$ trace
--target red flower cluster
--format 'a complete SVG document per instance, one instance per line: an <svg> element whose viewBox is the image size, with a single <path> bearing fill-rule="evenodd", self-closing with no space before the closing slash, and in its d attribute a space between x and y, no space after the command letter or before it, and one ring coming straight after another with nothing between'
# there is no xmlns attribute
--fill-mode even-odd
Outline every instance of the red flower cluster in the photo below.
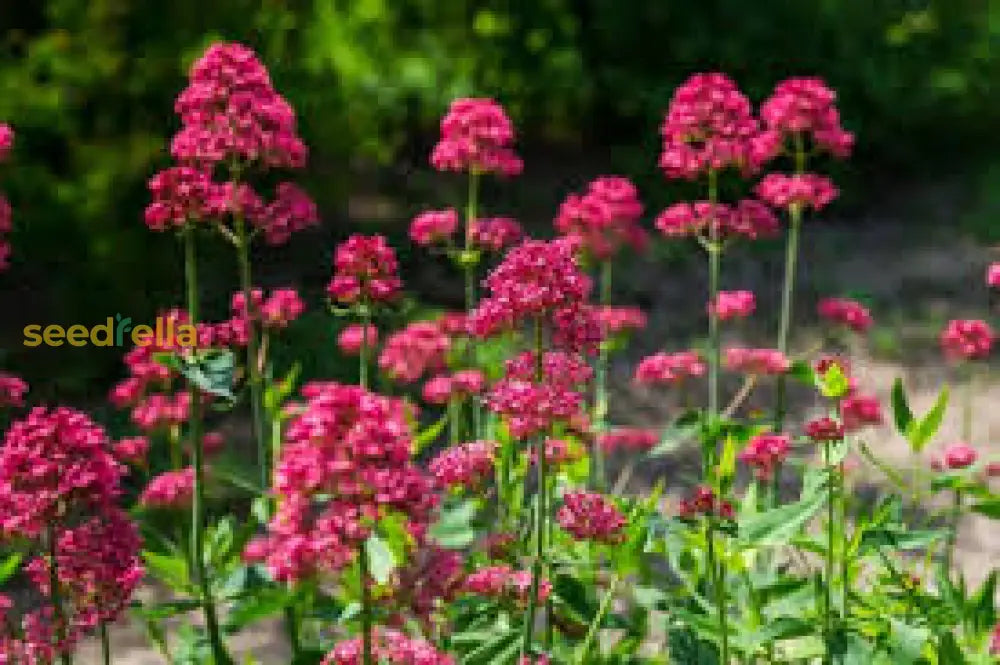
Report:
<svg viewBox="0 0 1000 665"><path fill-rule="evenodd" d="M468 593L511 601L521 606L527 603L530 599L532 576L531 571L514 571L509 565L497 565L479 569L467 575L462 585L462 590ZM542 579L539 584L538 597L539 602L544 602L548 597L551 591L551 584L548 580Z"/></svg>
<svg viewBox="0 0 1000 665"><path fill-rule="evenodd" d="M414 243L421 246L429 246L440 243L450 242L459 225L458 213L452 207L441 210L431 210L420 213L412 220L409 230L409 236Z"/></svg>
<svg viewBox="0 0 1000 665"><path fill-rule="evenodd" d="M402 283L398 275L398 263L395 252L383 235L366 235L354 234L336 248L334 263L335 275L327 287L327 293L333 299L344 304L352 304L360 302L381 302L393 299L401 289Z"/></svg>
<svg viewBox="0 0 1000 665"><path fill-rule="evenodd" d="M555 319L556 315L576 312L581 306L591 290L591 279L580 270L573 257L573 246L564 240L550 241L528 240L507 253L503 260L484 281L488 294L470 315L470 329L476 335L485 337L534 319Z"/></svg>
<svg viewBox="0 0 1000 665"><path fill-rule="evenodd" d="M972 466L978 460L978 452L969 445L963 442L959 442L947 445L941 456L934 455L931 460L931 467L935 470L941 471L945 469L954 470L965 469Z"/></svg>
<svg viewBox="0 0 1000 665"><path fill-rule="evenodd" d="M123 462L139 466L145 465L150 446L148 437L143 436L137 436L122 438L113 445L112 451L116 459Z"/></svg>
<svg viewBox="0 0 1000 665"><path fill-rule="evenodd" d="M643 329L647 324L647 316L640 308L636 307L604 306L595 308L594 312L601 327L602 335L606 338L610 336Z"/></svg>
<svg viewBox="0 0 1000 665"><path fill-rule="evenodd" d="M730 347L724 350L724 361L727 368L732 371L746 374L761 375L769 375L782 374L788 371L791 366L789 359L782 353L776 349Z"/></svg>
<svg viewBox="0 0 1000 665"><path fill-rule="evenodd" d="M489 409L505 417L512 436L521 439L540 433L546 432L557 422L568 422L579 413L583 405L583 395L564 384L546 382L538 383L519 379L505 378L496 384L485 399Z"/></svg>
<svg viewBox="0 0 1000 665"><path fill-rule="evenodd" d="M431 460L427 468L441 488L463 488L471 490L476 488L493 473L493 465L497 444L492 441L474 441L445 449Z"/></svg>
<svg viewBox="0 0 1000 665"><path fill-rule="evenodd" d="M754 171L770 156L755 147L759 129L749 101L730 78L720 73L695 74L676 89L660 129L663 142L659 165L670 178L694 179L711 170L717 171L729 167Z"/></svg>
<svg viewBox="0 0 1000 665"><path fill-rule="evenodd" d="M989 287L996 288L1000 288L1000 261L992 264L987 268L986 282Z"/></svg>
<svg viewBox="0 0 1000 665"><path fill-rule="evenodd" d="M583 447L575 441L567 439L549 437L543 442L546 465L550 469L567 465L580 460L584 455ZM537 464L537 450L533 446L529 451L529 463L533 466Z"/></svg>
<svg viewBox="0 0 1000 665"><path fill-rule="evenodd" d="M868 309L856 301L844 298L823 298L818 304L817 309L819 316L834 325L840 325L858 333L864 333L872 326L873 320Z"/></svg>
<svg viewBox="0 0 1000 665"><path fill-rule="evenodd" d="M435 611L442 609L441 605L452 600L459 590L464 577L463 568L464 557L462 553L445 549L433 544L425 544L422 548L413 553L407 565L394 574L392 601L397 606L405 608L414 616L420 619L426 626L431 623Z"/></svg>
<svg viewBox="0 0 1000 665"><path fill-rule="evenodd" d="M719 499L710 487L703 485L699 485L689 498L680 500L678 509L679 515L682 519L691 519L701 516L710 516L728 520L733 520L735 515L732 504L728 501Z"/></svg>
<svg viewBox="0 0 1000 665"><path fill-rule="evenodd" d="M275 289L266 299L261 289L255 288L250 291L251 307L248 315L244 294L241 290L232 295L231 306L233 320L245 324L249 316L253 321L260 323L264 329L279 329L284 328L302 314L305 308L304 304L297 292L291 288L285 288Z"/></svg>
<svg viewBox="0 0 1000 665"><path fill-rule="evenodd" d="M995 336L993 330L984 320L953 320L948 322L940 337L940 342L945 356L951 360L970 360L983 359L989 355Z"/></svg>
<svg viewBox="0 0 1000 665"><path fill-rule="evenodd" d="M439 375L427 381L424 385L422 393L424 399L427 403L440 405L446 404L453 399L462 399L481 393L485 386L485 378L481 370L460 370L451 375Z"/></svg>
<svg viewBox="0 0 1000 665"><path fill-rule="evenodd" d="M247 560L264 562L277 581L299 580L325 570L337 570L352 560L358 545L368 537L373 524L389 510L406 516L411 533L421 534L437 498L431 493L431 480L409 460L413 446L409 425L409 407L402 401L370 393L360 387L327 382L309 383L301 391L307 401L288 425L275 471L274 490L280 501L278 511L269 524L267 535L252 542L244 553Z"/></svg>
<svg viewBox="0 0 1000 665"><path fill-rule="evenodd" d="M473 220L469 230L471 241L474 246L487 251L498 252L521 241L524 236L524 231L518 221L509 217L492 217Z"/></svg>
<svg viewBox="0 0 1000 665"><path fill-rule="evenodd" d="M659 443L660 437L656 430L638 428L620 427L598 435L597 444L603 450L609 453L619 450L634 452L642 452L650 450Z"/></svg>
<svg viewBox="0 0 1000 665"><path fill-rule="evenodd" d="M193 499L194 487L194 470L191 466L181 469L166 471L150 479L138 501L139 505L149 508L180 510L189 508Z"/></svg>
<svg viewBox="0 0 1000 665"><path fill-rule="evenodd" d="M216 43L209 47L200 59L194 63L189 75L189 86L177 97L174 110L181 117L182 127L172 141L171 152L179 161L209 166L220 162L234 160L246 163L259 163L268 167L303 167L306 159L306 148L296 133L294 112L286 101L274 90L267 71L250 48L234 43Z"/></svg>
<svg viewBox="0 0 1000 665"><path fill-rule="evenodd" d="M634 376L635 382L643 385L680 384L684 379L702 376L706 370L706 365L697 351L683 351L674 353L659 353L643 358L637 365Z"/></svg>
<svg viewBox="0 0 1000 665"><path fill-rule="evenodd" d="M721 322L737 318L746 318L754 312L756 307L756 300L753 292L744 290L718 292L715 301L707 304L708 314L716 316Z"/></svg>
<svg viewBox="0 0 1000 665"><path fill-rule="evenodd" d="M761 480L768 480L772 478L774 472L786 459L790 451L790 440L787 435L766 433L754 436L740 453L737 458L752 468L756 477Z"/></svg>
<svg viewBox="0 0 1000 665"><path fill-rule="evenodd" d="M451 339L442 329L440 322L417 321L394 333L388 337L378 360L379 367L391 378L402 383L411 383L417 380L427 372L439 371L445 368L448 352L451 347Z"/></svg>
<svg viewBox="0 0 1000 665"><path fill-rule="evenodd" d="M659 214L654 223L655 227L668 238L677 238L691 236L715 236L719 239L740 237L752 240L776 234L779 228L779 221L772 211L759 201L752 199L742 199L735 207L720 203L711 203L707 201L683 202L672 205Z"/></svg>
<svg viewBox="0 0 1000 665"><path fill-rule="evenodd" d="M13 230L11 208L6 198L0 192L0 271L8 268L8 260L11 253L11 248L5 236ZM13 147L14 139L13 129L5 123L0 123L0 164L8 158Z"/></svg>
<svg viewBox="0 0 1000 665"><path fill-rule="evenodd" d="M835 442L843 439L845 430L841 424L829 417L822 417L806 423L805 432L808 437L816 443Z"/></svg>
<svg viewBox="0 0 1000 665"><path fill-rule="evenodd" d="M409 637L399 631L387 629L378 629L373 633L372 648L374 661L391 665L454 665L454 660L450 655L437 651L433 645L425 640ZM337 643L323 659L319 665L363 665L363 646L361 638L355 638Z"/></svg>
<svg viewBox="0 0 1000 665"><path fill-rule="evenodd" d="M28 384L20 378L12 374L0 371L0 408L14 406L20 407L24 405L24 398L28 391Z"/></svg>
<svg viewBox="0 0 1000 665"><path fill-rule="evenodd" d="M359 324L350 324L344 328L338 336L337 343L339 348L344 355L353 356L359 355L363 346L367 346L369 353L373 350L378 343L378 330L374 325L370 324L366 326Z"/></svg>
<svg viewBox="0 0 1000 665"><path fill-rule="evenodd" d="M554 221L555 230L571 239L579 248L598 260L609 260L625 243L640 251L647 243L647 235L638 223L644 209L638 197L638 192L633 183L626 178L617 176L604 176L592 181L584 195L570 194L561 205Z"/></svg>
<svg viewBox="0 0 1000 665"><path fill-rule="evenodd" d="M802 209L809 208L819 211L833 201L838 195L838 190L829 178L815 174L795 174L769 173L761 179L756 188L756 196L774 208L789 208L796 207Z"/></svg>
<svg viewBox="0 0 1000 665"><path fill-rule="evenodd" d="M125 469L111 456L111 445L103 429L82 413L66 407L52 409L38 408L10 425L0 450L0 527L5 538L23 539L27 545L54 549L64 624L58 626L50 606L23 615L20 635L7 634L0 638L2 655L22 654L32 656L19 662L54 662L54 654L70 652L84 631L94 628L100 620L114 621L124 609L143 575L139 556L140 544L137 529L115 504L120 494L120 481ZM24 570L39 593L52 596L51 579L53 562L48 554L31 559ZM0 596L0 607L7 611L12 607L6 597Z"/></svg>
<svg viewBox="0 0 1000 665"><path fill-rule="evenodd" d="M495 100L479 98L455 99L440 124L441 138L432 151L430 161L434 168L440 171L453 171L477 173L495 173L512 176L520 174L523 169L523 163L512 148L515 137L513 125L502 107Z"/></svg>
<svg viewBox="0 0 1000 665"><path fill-rule="evenodd" d="M580 491L567 493L563 498L563 505L556 514L556 518L562 528L571 534L576 540L591 540L611 543L618 542L624 537L623 530L626 524L626 518L612 501L600 494Z"/></svg>
<svg viewBox="0 0 1000 665"><path fill-rule="evenodd" d="M1000 657L1000 622L998 622L992 633L989 644L989 651L990 655Z"/></svg>
<svg viewBox="0 0 1000 665"><path fill-rule="evenodd" d="M789 79L778 84L769 98L761 106L760 115L767 132L778 133L780 142L786 135L797 134L810 135L814 144L838 157L848 157L854 144L854 135L841 128L839 114L835 105L836 95L821 79L812 77L798 77Z"/></svg>
<svg viewBox="0 0 1000 665"><path fill-rule="evenodd" d="M882 423L881 405L877 397L855 394L851 394L842 399L839 405L840 416L845 432L852 432L867 426L876 426Z"/></svg>

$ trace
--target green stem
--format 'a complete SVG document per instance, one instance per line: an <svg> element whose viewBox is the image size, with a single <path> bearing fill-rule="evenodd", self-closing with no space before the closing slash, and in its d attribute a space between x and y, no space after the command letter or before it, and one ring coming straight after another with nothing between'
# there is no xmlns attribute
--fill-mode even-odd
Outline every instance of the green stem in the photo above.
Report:
<svg viewBox="0 0 1000 665"><path fill-rule="evenodd" d="M202 436L202 407L201 396L196 386L191 384L189 388L190 405L189 432L194 476L191 521L191 558L194 565L193 576L200 589L204 617L215 665L224 665L232 662L227 653L222 641L213 597L204 559L204 454ZM185 271L188 315L192 325L197 325L199 318L199 301L195 229L188 227L185 232Z"/></svg>
<svg viewBox="0 0 1000 665"><path fill-rule="evenodd" d="M706 528L708 560L710 567L709 573L715 595L715 602L717 613L717 618L721 639L721 665L729 665L729 642L728 615L726 605L725 572L724 567L717 557L715 549L715 533L713 520L710 516Z"/></svg>
<svg viewBox="0 0 1000 665"><path fill-rule="evenodd" d="M284 611L284 621L286 634L292 653L292 661L297 663L301 654L301 639L297 613L295 607L286 607Z"/></svg>
<svg viewBox="0 0 1000 665"><path fill-rule="evenodd" d="M62 665L72 665L72 655L66 643L66 621L62 603L58 571L57 548L57 536L55 526L50 524L47 530L47 538L49 551L50 599L52 606L55 628L56 649L59 654L59 658Z"/></svg>
<svg viewBox="0 0 1000 665"><path fill-rule="evenodd" d="M721 259L722 248L718 230L718 225L713 218L709 224L708 258L709 262L709 301L712 305L709 310L709 396L709 416L713 421L719 414L719 378L721 363L721 348L719 320L714 306L720 289ZM716 440L702 443L703 476L707 481L715 454ZM708 174L709 202L714 206L718 199L717 173L711 169Z"/></svg>
<svg viewBox="0 0 1000 665"><path fill-rule="evenodd" d="M465 309L466 314L471 313L476 304L476 291L475 287L476 269L476 262L472 262L473 240L472 229L478 214L478 193L479 175L474 171L470 171L468 183L467 203L465 225L465 254L463 258ZM483 434L483 408L480 402L474 399L472 403L473 425L475 436L481 438ZM473 336L467 336L466 341L469 367L473 367L476 361L475 342Z"/></svg>
<svg viewBox="0 0 1000 665"><path fill-rule="evenodd" d="M359 581L361 589L362 607L362 625L363 665L373 665L372 634L372 618L371 614L372 606L370 587L370 576L368 568L368 562L366 545L363 540L359 546Z"/></svg>
<svg viewBox="0 0 1000 665"><path fill-rule="evenodd" d="M538 471L537 480L535 542L536 548L534 560L532 564L532 580L522 646L522 656L530 655L536 613L539 601L540 582L543 570L544 550L544 539L546 528L546 489L547 479L546 474L545 435L541 433L536 439L535 446ZM542 319L535 319L534 326L535 375L536 383L541 383L543 376L542 362L543 342Z"/></svg>
<svg viewBox="0 0 1000 665"><path fill-rule="evenodd" d="M102 620L100 623L100 635L102 654L102 661L103 665L111 665L111 648L108 629L106 622Z"/></svg>
<svg viewBox="0 0 1000 665"><path fill-rule="evenodd" d="M828 495L827 499L828 509L827 532L826 569L826 580L824 585L824 607L825 663L832 663L832 639L833 635L832 624L832 587L834 576L834 555L835 491L834 472L831 462L831 443L827 440L824 445L824 461L828 474Z"/></svg>
<svg viewBox="0 0 1000 665"><path fill-rule="evenodd" d="M591 622L586 635L584 641L581 645L577 661L581 665L585 662L603 619L609 609L620 580L619 576L615 575L611 581L608 589L594 618Z"/></svg>
<svg viewBox="0 0 1000 665"><path fill-rule="evenodd" d="M455 397L449 398L447 409L449 420L449 437L450 445L454 446L458 445L461 439L461 402L459 398Z"/></svg>
<svg viewBox="0 0 1000 665"><path fill-rule="evenodd" d="M361 345L359 353L359 385L367 390L368 384L368 367L369 363L368 358L369 351L368 336L368 330L371 324L371 313L368 304L364 303L362 306L362 334Z"/></svg>
<svg viewBox="0 0 1000 665"><path fill-rule="evenodd" d="M606 432L609 407L607 384L609 364L609 349L607 340L601 342L595 370L594 395L594 409L593 420L595 433ZM591 486L598 491L603 491L606 485L604 453L600 446L596 444L596 439L592 450L590 476ZM612 270L613 264L611 260L607 259L601 263L599 280L600 296L600 304L603 308L611 304Z"/></svg>
<svg viewBox="0 0 1000 665"><path fill-rule="evenodd" d="M270 451L264 436L265 426L264 420L260 364L258 354L258 333L255 317L260 314L254 310L251 298L252 290L250 247L250 239L245 222L241 215L236 215L235 224L241 290L243 295L247 316L247 337L246 362L250 392L252 434L257 447L259 468L261 476L261 486L265 487L270 484Z"/></svg>
<svg viewBox="0 0 1000 665"><path fill-rule="evenodd" d="M840 526L842 535L841 566L842 600L842 616L844 621L848 621L850 582L850 572L848 560L849 536L847 528L848 522L848 495L845 488L845 477L842 469L838 475L838 488L840 511Z"/></svg>
<svg viewBox="0 0 1000 665"><path fill-rule="evenodd" d="M965 388L962 407L962 441L971 445L972 441L973 427L973 408L975 393L975 375L970 364L965 370Z"/></svg>
<svg viewBox="0 0 1000 665"><path fill-rule="evenodd" d="M963 496L961 491L956 489L953 493L953 504L948 534L947 536L944 561L945 569L949 575L954 561L954 552L957 540L957 535L962 513L963 503Z"/></svg>

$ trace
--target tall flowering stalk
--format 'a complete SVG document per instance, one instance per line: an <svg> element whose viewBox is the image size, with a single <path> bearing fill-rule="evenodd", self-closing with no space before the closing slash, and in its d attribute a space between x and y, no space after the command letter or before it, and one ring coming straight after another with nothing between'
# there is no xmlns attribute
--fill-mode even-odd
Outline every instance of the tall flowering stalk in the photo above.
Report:
<svg viewBox="0 0 1000 665"><path fill-rule="evenodd" d="M11 207L5 196L0 192L0 271L5 270L9 265L9 259L12 249L5 236L13 230ZM15 135L13 130L8 124L0 123L0 164L7 160L13 148Z"/></svg>
<svg viewBox="0 0 1000 665"><path fill-rule="evenodd" d="M836 197L838 191L828 178L807 172L808 157L819 152L827 152L838 158L845 158L850 154L854 141L853 135L841 128L839 114L835 105L836 95L822 80L815 78L792 78L778 84L770 97L761 104L760 114L764 130L759 140L760 149L770 157L787 154L792 158L794 170L791 175L774 173L763 178L757 189L757 196L774 207L788 210L789 220L777 345L779 351L786 354L793 312L793 303L802 221L806 210L820 211ZM774 424L776 431L783 428L786 409L786 377L778 377Z"/></svg>
<svg viewBox="0 0 1000 665"><path fill-rule="evenodd" d="M599 348L595 369L595 378L592 402L592 429L597 436L606 431L608 411L607 379L611 338L606 315L611 306L613 260L618 251L627 244L638 250L644 249L647 243L647 235L638 223L643 211L637 189L628 179L617 176L602 176L590 183L583 195L571 194L561 205L554 222L555 229L576 246L585 264L596 264L600 311L604 337ZM591 455L590 485L601 490L605 483L604 455L600 446L594 446Z"/></svg>

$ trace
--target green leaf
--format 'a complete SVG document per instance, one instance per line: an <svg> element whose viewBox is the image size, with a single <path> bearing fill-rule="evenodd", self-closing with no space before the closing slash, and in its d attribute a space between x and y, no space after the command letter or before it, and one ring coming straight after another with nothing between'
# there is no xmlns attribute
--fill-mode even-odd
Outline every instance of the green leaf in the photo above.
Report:
<svg viewBox="0 0 1000 665"><path fill-rule="evenodd" d="M24 556L20 553L15 552L6 557L6 558L0 565L0 584L4 583L12 577L18 569L23 557Z"/></svg>
<svg viewBox="0 0 1000 665"><path fill-rule="evenodd" d="M788 371L787 376L808 386L815 386L817 379L816 375L812 367L807 361L801 360L795 360Z"/></svg>
<svg viewBox="0 0 1000 665"><path fill-rule="evenodd" d="M891 650L894 665L912 665L920 659L924 647L931 635L929 629L922 627L916 627L894 618L890 618L893 639Z"/></svg>
<svg viewBox="0 0 1000 665"><path fill-rule="evenodd" d="M913 415L908 403L901 377L897 377L893 384L891 394L891 405L895 424L897 431L905 437L913 420Z"/></svg>
<svg viewBox="0 0 1000 665"><path fill-rule="evenodd" d="M180 367L180 373L201 390L207 393L232 400L235 399L232 389L235 367L234 354L227 349L223 350L213 349L202 352L193 360L187 362Z"/></svg>
<svg viewBox="0 0 1000 665"><path fill-rule="evenodd" d="M373 579L380 585L386 584L389 580L391 573L396 567L396 559L386 542L378 534L372 533L366 542L366 548L369 571Z"/></svg>
<svg viewBox="0 0 1000 665"><path fill-rule="evenodd" d="M183 557L176 555L167 555L147 550L143 550L142 556L148 571L152 574L154 578L162 582L175 591L187 591L190 587L187 562Z"/></svg>
<svg viewBox="0 0 1000 665"><path fill-rule="evenodd" d="M949 399L949 389L946 385L941 391L932 407L925 416L918 421L911 421L907 431L906 436L914 453L920 453L940 427Z"/></svg>
<svg viewBox="0 0 1000 665"><path fill-rule="evenodd" d="M660 443L648 452L649 456L653 457L670 454L696 435L702 424L701 415L697 410L692 409L680 415L675 421L665 428L661 436Z"/></svg>
<svg viewBox="0 0 1000 665"><path fill-rule="evenodd" d="M848 378L838 364L832 363L826 372L819 376L817 382L817 387L820 393L825 397L831 399L838 399L846 395L850 388L850 384Z"/></svg>
<svg viewBox="0 0 1000 665"><path fill-rule="evenodd" d="M429 530L429 535L443 547L449 549L462 549L469 546L475 538L475 533L472 523L477 510L477 502L471 498L449 509L443 509L438 520Z"/></svg>
<svg viewBox="0 0 1000 665"><path fill-rule="evenodd" d="M437 439L445 428L448 422L448 414L445 414L434 423L429 426L422 431L418 432L414 438L414 454L418 454Z"/></svg>
<svg viewBox="0 0 1000 665"><path fill-rule="evenodd" d="M825 502L826 496L821 491L814 491L798 501L747 517L739 522L738 531L739 538L748 545L763 546L770 546L787 543L813 516Z"/></svg>
<svg viewBox="0 0 1000 665"><path fill-rule="evenodd" d="M972 511L996 520L1000 520L1000 497L999 497L973 503L971 507Z"/></svg>
<svg viewBox="0 0 1000 665"><path fill-rule="evenodd" d="M260 620L278 613L288 606L293 599L293 595L284 587L276 586L269 586L257 590L253 593L242 596L230 612L226 615L225 628L230 633L238 632L253 622Z"/></svg>

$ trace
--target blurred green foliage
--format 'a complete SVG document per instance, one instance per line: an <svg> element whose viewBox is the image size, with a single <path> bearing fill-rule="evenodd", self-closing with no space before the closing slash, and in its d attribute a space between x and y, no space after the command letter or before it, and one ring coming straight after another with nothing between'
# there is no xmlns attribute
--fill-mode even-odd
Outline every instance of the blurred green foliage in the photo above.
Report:
<svg viewBox="0 0 1000 665"><path fill-rule="evenodd" d="M306 288L322 283L329 247L346 229L346 197L358 184L357 173L394 172L403 199L408 175L424 165L438 118L452 97L471 94L496 96L508 107L522 133L530 180L534 164L544 165L549 152L589 153L597 163L630 173L648 186L659 181L654 169L659 118L677 84L695 70L726 70L759 102L783 76L818 73L840 92L845 125L859 134L859 151L850 168L863 175L845 183L854 201L878 194L869 174L937 173L977 158L993 148L998 110L998 3L975 0L703 0L699 2L594 0L189 0L155 3L121 0L39 0L0 3L0 117L19 132L15 156L0 180L16 211L15 268L2 276L0 346L11 351L10 363L33 378L60 374L55 391L85 393L115 368L116 356L73 351L22 352L19 335L25 322L89 323L120 311L141 319L180 297L177 251L170 239L146 232L141 220L147 177L169 161L166 141L176 126L171 105L191 61L214 39L240 40L256 48L300 116L302 133L312 150L309 171L301 179L318 200L327 223L323 235L268 254ZM232 272L225 249L209 251L207 262L223 283Z"/></svg>

